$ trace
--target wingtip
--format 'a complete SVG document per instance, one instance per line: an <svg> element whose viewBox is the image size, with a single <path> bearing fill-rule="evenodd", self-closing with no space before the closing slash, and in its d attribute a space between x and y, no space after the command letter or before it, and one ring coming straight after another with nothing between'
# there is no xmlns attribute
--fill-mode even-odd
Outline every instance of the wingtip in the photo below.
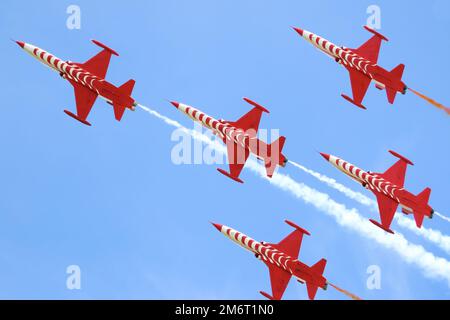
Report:
<svg viewBox="0 0 450 320"><path fill-rule="evenodd" d="M271 113L266 108L252 100L246 97L243 97L243 100L257 108L266 113Z"/></svg>
<svg viewBox="0 0 450 320"><path fill-rule="evenodd" d="M388 152L392 154L394 156L404 161L408 164L412 166L415 164L412 161L396 152L392 150L388 150Z"/></svg>
<svg viewBox="0 0 450 320"><path fill-rule="evenodd" d="M263 291L260 291L259 293L266 298L270 300L274 300L274 298L272 296L267 293Z"/></svg>
<svg viewBox="0 0 450 320"><path fill-rule="evenodd" d="M370 222L381 229L390 234L394 234L394 231L393 231L389 228L382 225L382 224L375 220L371 219L369 219Z"/></svg>
<svg viewBox="0 0 450 320"><path fill-rule="evenodd" d="M91 39L91 42L100 47L108 51L112 54L118 56L120 55L116 52L116 51L111 48L107 46L101 42L97 40L93 39Z"/></svg>
<svg viewBox="0 0 450 320"><path fill-rule="evenodd" d="M286 218L285 223L292 227L309 236L311 236L310 232L303 228L302 228L293 222L289 220L287 220Z"/></svg>

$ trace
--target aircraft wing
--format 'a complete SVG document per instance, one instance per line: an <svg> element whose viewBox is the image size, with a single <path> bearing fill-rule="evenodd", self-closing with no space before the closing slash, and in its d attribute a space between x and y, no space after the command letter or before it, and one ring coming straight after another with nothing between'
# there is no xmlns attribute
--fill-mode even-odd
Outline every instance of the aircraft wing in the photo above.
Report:
<svg viewBox="0 0 450 320"><path fill-rule="evenodd" d="M225 141L227 148L227 153L229 165L229 173L221 169L218 169L219 172L238 182L242 183L242 180L238 178L250 154L248 149L245 148L231 140L225 137Z"/></svg>
<svg viewBox="0 0 450 320"><path fill-rule="evenodd" d="M380 49L382 40L384 40L382 38L376 35L375 35L357 49L352 49L353 52L361 56L370 61L374 64L377 64Z"/></svg>
<svg viewBox="0 0 450 320"><path fill-rule="evenodd" d="M76 99L77 117L83 121L87 121L86 120L98 95L94 92L74 81L70 81L74 88L75 98Z"/></svg>
<svg viewBox="0 0 450 320"><path fill-rule="evenodd" d="M383 173L377 174L379 176L384 178L384 179L393 183L400 187L403 187L405 179L407 166L408 166L408 163L402 160L400 160L396 162L396 163Z"/></svg>
<svg viewBox="0 0 450 320"><path fill-rule="evenodd" d="M353 69L348 68L352 88L353 98L354 103L361 105L365 95L371 82L371 79L363 74L363 73L357 71Z"/></svg>
<svg viewBox="0 0 450 320"><path fill-rule="evenodd" d="M298 257L301 246L303 235L304 233L298 230L295 230L292 232L277 244L268 244L275 248L285 253L294 259L297 259Z"/></svg>
<svg viewBox="0 0 450 320"><path fill-rule="evenodd" d="M379 210L381 221L381 227L386 230L390 230L390 226L392 222L394 216L398 207L398 203L392 199L381 193L376 192L375 195L376 194Z"/></svg>
<svg viewBox="0 0 450 320"><path fill-rule="evenodd" d="M271 298L275 300L280 300L282 297L284 293L291 278L291 274L284 270L272 264L268 263L266 263L269 269L271 283L272 291L272 296Z"/></svg>
<svg viewBox="0 0 450 320"><path fill-rule="evenodd" d="M252 130L257 131L259 127L260 120L262 115L262 111L261 110L257 108L253 108L253 109L243 116L238 120L235 122L233 122L233 125L245 131L252 129Z"/></svg>
<svg viewBox="0 0 450 320"><path fill-rule="evenodd" d="M106 75L109 65L110 59L112 54L111 52L107 50L103 50L93 57L84 63L77 63L75 64L95 75L100 78L104 79Z"/></svg>
<svg viewBox="0 0 450 320"><path fill-rule="evenodd" d="M268 113L267 109L255 102L247 98L243 98L247 102L255 107L235 122L227 122L231 124L231 125L243 130L252 137L255 136L258 130L262 113L264 112ZM251 130L254 132L247 132Z"/></svg>

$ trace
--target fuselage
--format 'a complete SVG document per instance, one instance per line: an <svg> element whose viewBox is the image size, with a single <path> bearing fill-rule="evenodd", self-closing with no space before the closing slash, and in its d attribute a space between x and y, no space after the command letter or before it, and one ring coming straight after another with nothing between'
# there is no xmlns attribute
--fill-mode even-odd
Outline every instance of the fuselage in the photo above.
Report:
<svg viewBox="0 0 450 320"><path fill-rule="evenodd" d="M387 70L357 54L350 49L345 47L335 45L335 44L317 35L306 30L296 29L299 34L318 49L335 60L335 61L344 66L348 69L352 69L362 73L373 81L378 89L384 89L388 87L404 94L406 93L407 87L402 81L394 81Z"/></svg>
<svg viewBox="0 0 450 320"><path fill-rule="evenodd" d="M59 73L61 77L71 82L77 83L94 92L109 103L112 104L117 104L133 110L136 105L135 101L131 97L120 92L119 88L118 88L104 79L100 78L76 64L69 61L64 61L44 50L29 43L17 42L25 51L45 65Z"/></svg>
<svg viewBox="0 0 450 320"><path fill-rule="evenodd" d="M405 213L413 213L413 211L421 213L431 218L433 210L428 204L425 204L417 200L417 196L391 182L376 174L365 171L339 158L332 155L323 155L328 161L341 171L365 187L375 193L380 193L390 198L398 203L403 208Z"/></svg>
<svg viewBox="0 0 450 320"><path fill-rule="evenodd" d="M243 147L243 150L248 150L260 159L264 159L269 154L268 145L262 142L257 138L257 134L255 130L251 130L245 131L232 125L225 121L216 119L193 107L181 103L173 102L172 103L177 109L185 114L193 120L201 124L205 127L211 130L214 134L219 136L225 144L229 141L231 141ZM280 155L284 158L279 160L281 165L285 164L284 156Z"/></svg>
<svg viewBox="0 0 450 320"><path fill-rule="evenodd" d="M213 224L220 232L245 249L250 251L259 259L266 263L282 269L290 274L302 283L308 282L316 285L324 289L327 285L327 281L323 276L312 271L310 267L298 260L291 257L283 252L280 251L270 245L263 242L259 242L232 228L223 225Z"/></svg>

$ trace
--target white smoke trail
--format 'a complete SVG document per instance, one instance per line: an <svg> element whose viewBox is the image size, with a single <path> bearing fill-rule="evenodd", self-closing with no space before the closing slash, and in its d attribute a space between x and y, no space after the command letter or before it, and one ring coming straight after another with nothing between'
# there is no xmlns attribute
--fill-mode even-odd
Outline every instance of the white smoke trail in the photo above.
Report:
<svg viewBox="0 0 450 320"><path fill-rule="evenodd" d="M309 169L293 161L289 160L291 164L314 177L320 181L325 183L329 186L344 194L349 198L354 200L361 204L368 206L372 206L377 204L373 200L361 193L355 191L339 183L334 179L328 177L324 175Z"/></svg>
<svg viewBox="0 0 450 320"><path fill-rule="evenodd" d="M440 231L427 228L423 226L419 229L416 225L415 222L411 219L406 218L401 215L397 216L397 223L401 226L406 228L410 230L417 235L421 236L431 242L436 244L443 250L448 254L450 254L450 237L443 234Z"/></svg>
<svg viewBox="0 0 450 320"><path fill-rule="evenodd" d="M392 235L374 227L368 220L361 216L356 209L349 209L342 204L336 202L327 195L294 180L290 177L286 175L278 173L274 175L271 179L267 178L265 168L250 158L246 165L249 169L278 188L288 192L307 203L312 205L321 211L334 218L338 224L380 244L385 247L393 250L406 262L418 266L422 271L424 276L434 278L446 280L450 287L450 262L427 251L421 246L408 242L401 233L397 233ZM196 139L200 139L219 152L225 152L225 148L220 148L218 143L199 133L188 129L177 122L157 112L141 105L141 108L172 126L181 129L190 134Z"/></svg>
<svg viewBox="0 0 450 320"><path fill-rule="evenodd" d="M435 211L434 214L444 220L448 222L450 222L450 218L441 214L441 213Z"/></svg>
<svg viewBox="0 0 450 320"><path fill-rule="evenodd" d="M374 212L378 212L378 206L376 202L363 194L355 191L339 183L335 180L305 167L292 161L288 161L293 165L298 168L314 177L320 181L323 182L332 188L340 192L349 198L354 200L361 204L368 206ZM450 236L444 235L440 231L422 226L420 230L412 220L405 217L400 212L395 216L398 224L402 227L407 229L433 243L450 255ZM444 219L449 219L444 216L434 213Z"/></svg>

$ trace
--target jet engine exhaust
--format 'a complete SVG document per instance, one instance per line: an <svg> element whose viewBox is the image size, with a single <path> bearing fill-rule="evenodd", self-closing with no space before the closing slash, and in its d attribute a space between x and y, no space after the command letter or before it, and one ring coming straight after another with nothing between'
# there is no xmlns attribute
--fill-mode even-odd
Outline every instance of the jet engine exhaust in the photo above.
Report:
<svg viewBox="0 0 450 320"><path fill-rule="evenodd" d="M411 88L408 88L409 90L421 98L425 100L434 106L444 111L449 115L450 115L450 108L446 107L443 105L428 97L416 91Z"/></svg>
<svg viewBox="0 0 450 320"><path fill-rule="evenodd" d="M354 300L362 300L361 298L349 292L348 291L341 288L331 283L327 283L338 291L344 294L350 298Z"/></svg>

